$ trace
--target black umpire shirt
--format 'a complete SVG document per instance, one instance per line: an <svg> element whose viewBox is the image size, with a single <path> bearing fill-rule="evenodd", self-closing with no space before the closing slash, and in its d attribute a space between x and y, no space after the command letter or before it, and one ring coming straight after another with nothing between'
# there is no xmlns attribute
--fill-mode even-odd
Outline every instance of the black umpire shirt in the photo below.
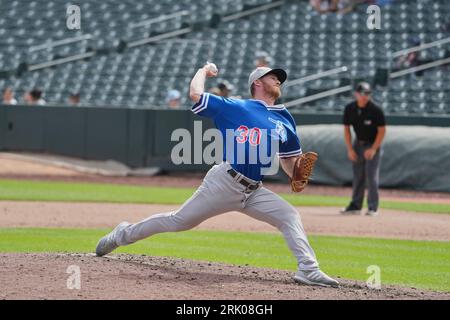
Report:
<svg viewBox="0 0 450 320"><path fill-rule="evenodd" d="M346 106L345 108L343 120L344 125L352 125L355 132L358 140L366 142L373 144L375 140L378 131L377 127L381 126L385 126L385 119L384 114L381 108L376 105L371 101L363 108L358 108L356 101L354 101Z"/></svg>

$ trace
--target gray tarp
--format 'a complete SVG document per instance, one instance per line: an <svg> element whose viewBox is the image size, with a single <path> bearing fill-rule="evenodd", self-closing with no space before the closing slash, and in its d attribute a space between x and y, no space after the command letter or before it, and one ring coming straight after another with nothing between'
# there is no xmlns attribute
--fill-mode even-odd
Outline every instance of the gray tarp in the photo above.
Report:
<svg viewBox="0 0 450 320"><path fill-rule="evenodd" d="M387 126L387 133L383 145L384 154L381 161L380 182L380 187L390 187L432 191L450 192L450 128L415 126ZM347 154L343 136L343 125L310 125L297 127L301 142L303 151L315 151L320 155L313 176L314 182L322 184L341 185L350 184L352 179L351 163L347 158Z"/></svg>

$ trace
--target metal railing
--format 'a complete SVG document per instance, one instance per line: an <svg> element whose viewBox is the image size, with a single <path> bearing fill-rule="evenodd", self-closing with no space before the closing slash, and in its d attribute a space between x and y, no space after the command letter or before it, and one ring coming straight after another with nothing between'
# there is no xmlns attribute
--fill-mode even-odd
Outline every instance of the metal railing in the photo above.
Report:
<svg viewBox="0 0 450 320"><path fill-rule="evenodd" d="M320 99L352 90L352 86L345 86L329 90L312 95L293 100L283 104L287 108L288 108L303 104ZM342 66L340 67L320 72L316 74L311 75L300 78L286 82L284 86L286 88L305 83L311 81L327 77L345 72L349 70L347 66Z"/></svg>
<svg viewBox="0 0 450 320"><path fill-rule="evenodd" d="M392 58L396 58L410 53L419 51L437 46L439 46L443 44L450 43L450 37L447 38L443 39L413 47L401 50L395 52L390 54L391 59Z"/></svg>
<svg viewBox="0 0 450 320"><path fill-rule="evenodd" d="M131 48L151 43L154 43L163 40L172 38L177 37L184 34L190 33L193 29L192 27L188 27L186 28L185 28L173 31L158 35L130 42L127 45L127 47Z"/></svg>
<svg viewBox="0 0 450 320"><path fill-rule="evenodd" d="M397 78L402 76L420 71L426 70L432 68L449 63L450 63L450 58L441 59L423 64L418 66L393 72L388 76L392 79ZM450 37L428 43L425 43L418 46L413 47L401 50L395 52L390 54L391 60L411 53L431 48L443 45L444 44L450 43Z"/></svg>
<svg viewBox="0 0 450 320"><path fill-rule="evenodd" d="M215 43L214 41L210 40L187 39L185 39L175 38L175 39L162 40L160 43L163 44L169 44L178 43L198 45L205 45L208 47L207 60L211 61L213 57L213 46Z"/></svg>
<svg viewBox="0 0 450 320"><path fill-rule="evenodd" d="M288 108L296 106L327 97L350 91L354 88L350 85L329 90L316 94L304 97L290 101L284 104ZM390 73L388 78L393 79L413 73L425 70L450 63L450 58L445 58L414 67ZM450 37L413 47L397 51L389 54L390 58L392 59L411 53L450 43ZM347 67L341 67L335 69L294 80L286 84L287 87L294 85L321 78L328 75L341 73L340 69L348 71Z"/></svg>
<svg viewBox="0 0 450 320"><path fill-rule="evenodd" d="M342 66L337 68L321 72L311 75L296 79L295 80L287 81L284 86L286 88L296 85L302 84L306 82L315 80L337 74L348 71L348 69L346 66Z"/></svg>
<svg viewBox="0 0 450 320"><path fill-rule="evenodd" d="M349 86L345 86L329 90L312 95L304 97L284 103L284 106L287 108L300 105L303 104L320 99L350 91L351 91L353 87L352 85L347 85Z"/></svg>
<svg viewBox="0 0 450 320"><path fill-rule="evenodd" d="M189 11L187 10L183 10L181 11L169 14L165 14L155 18L153 18L135 23L130 23L128 27L131 28L135 28L139 27L148 26L155 23L159 23L162 22L176 18L187 15L189 15Z"/></svg>
<svg viewBox="0 0 450 320"><path fill-rule="evenodd" d="M43 44L29 48L29 53L36 51L42 50L55 47L69 44L86 40L90 40L94 37L90 34L85 34L87 35L83 35L71 38L64 39L55 41L47 42Z"/></svg>
<svg viewBox="0 0 450 320"><path fill-rule="evenodd" d="M251 9L236 13L223 17L221 21L224 22L229 22L235 20L254 14L269 10L280 6L283 5L284 1L280 0L272 3L256 7Z"/></svg>
<svg viewBox="0 0 450 320"><path fill-rule="evenodd" d="M127 47L130 48L157 42L177 37L191 32L195 29L192 27L188 27L172 31L127 43ZM88 53L78 54L71 56L34 65L28 66L27 71L33 71L65 63L89 58L95 55L95 52L86 52ZM257 13L275 8L283 5L284 1L280 0L269 4L258 6L258 7L225 16L221 21L223 22L227 22L245 17ZM55 41L29 48L29 52L32 52L80 41L93 39L92 35L88 34L72 38ZM131 23L128 27L133 28L150 25L179 17L179 16L188 15L190 11L184 10L166 15L135 23Z"/></svg>
<svg viewBox="0 0 450 320"><path fill-rule="evenodd" d="M71 62L84 59L89 58L95 55L95 52L86 52L88 53L79 54L59 59L45 62L34 65L29 66L27 69L29 71L33 71L50 67L65 63Z"/></svg>
<svg viewBox="0 0 450 320"><path fill-rule="evenodd" d="M173 31L150 37L138 40L128 43L127 47L131 48L152 43L180 36L189 33L193 31L193 27L188 27ZM272 9L281 6L285 1L281 0L276 2L260 6L247 10L229 15L222 18L220 22L228 22L248 16L254 14L264 11Z"/></svg>
<svg viewBox="0 0 450 320"><path fill-rule="evenodd" d="M447 59L442 59L424 64L419 66L414 67L398 71L392 73L388 76L392 79L400 77L405 75L432 68L450 63L450 58L445 58Z"/></svg>

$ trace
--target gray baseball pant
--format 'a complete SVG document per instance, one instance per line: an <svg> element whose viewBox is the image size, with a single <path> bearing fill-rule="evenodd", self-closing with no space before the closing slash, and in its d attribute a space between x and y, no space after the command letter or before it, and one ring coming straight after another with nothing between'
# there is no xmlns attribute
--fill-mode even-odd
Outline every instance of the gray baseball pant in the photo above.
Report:
<svg viewBox="0 0 450 320"><path fill-rule="evenodd" d="M365 144L358 142L354 142L354 149L358 156L357 162L353 162L353 190L352 201L350 206L357 209L361 209L363 204L366 184L368 191L367 199L368 205L368 209L376 211L378 210L379 202L379 195L378 191L379 181L379 171L382 149L379 148L372 160L366 160L364 157L364 152L371 147L371 144Z"/></svg>
<svg viewBox="0 0 450 320"><path fill-rule="evenodd" d="M246 187L237 182L242 176L231 177L226 171L232 167L225 162L211 168L206 175L201 185L192 196L177 211L157 214L135 224L131 224L125 228L117 232L115 236L116 243L121 246L131 244L137 241L159 233L182 231L192 229L208 218L230 211L238 211L258 220L268 223L281 231L291 251L297 259L299 270L317 270L319 266L314 252L307 239L299 214L295 208L273 192L261 186L253 191L248 191Z"/></svg>

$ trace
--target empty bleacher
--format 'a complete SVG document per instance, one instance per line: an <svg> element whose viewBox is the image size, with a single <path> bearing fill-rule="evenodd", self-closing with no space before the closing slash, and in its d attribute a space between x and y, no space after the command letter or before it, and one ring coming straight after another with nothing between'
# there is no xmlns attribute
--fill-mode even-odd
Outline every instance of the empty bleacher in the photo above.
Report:
<svg viewBox="0 0 450 320"><path fill-rule="evenodd" d="M219 23L215 28L202 27L181 37L161 41L156 43L118 50L120 43L128 43L151 36L180 29L201 22L209 22L215 14L224 16L241 11L246 6L259 5L273 1L229 0L221 1L193 0L144 1L120 0L96 1L92 0L80 1L81 15L81 30L75 31L66 29L66 4L55 0L14 0L0 2L0 70L16 70L22 62L33 65L63 57L88 52L96 53L90 58L43 69L0 78L0 88L10 84L19 98L26 91L36 86L43 89L47 101L57 103L65 102L70 92L80 91L83 104L104 106L141 107L163 106L168 89L178 89L182 94L182 104L188 106L189 82L196 70L209 59L217 64L221 73L219 79L226 79L236 86L235 94L248 97L247 78L254 66L255 51L262 50L271 53L275 65L286 69L291 80L342 66L348 66L348 72L290 87L285 93L284 102L336 87L355 79L371 79L379 68L393 68L390 53L411 47L412 40L426 43L450 37L450 33L442 28L450 19L450 2L446 0L427 1L415 0L399 0L382 7L382 30L369 30L366 26L366 6L362 5L354 12L344 15L336 14L318 15L311 7L308 1L287 0L279 7L232 21ZM390 80L387 87L377 87L373 97L389 113L400 114L433 113L450 114L450 65L425 70L422 75L411 74ZM299 107L322 112L338 112L352 99L348 93L315 101ZM426 50L421 53L421 59L430 61L444 58L450 51L448 44ZM89 39L41 50L31 50L47 42L77 37L90 34ZM181 13L175 18L148 24L144 23L172 13ZM207 82L212 87L218 79Z"/></svg>

